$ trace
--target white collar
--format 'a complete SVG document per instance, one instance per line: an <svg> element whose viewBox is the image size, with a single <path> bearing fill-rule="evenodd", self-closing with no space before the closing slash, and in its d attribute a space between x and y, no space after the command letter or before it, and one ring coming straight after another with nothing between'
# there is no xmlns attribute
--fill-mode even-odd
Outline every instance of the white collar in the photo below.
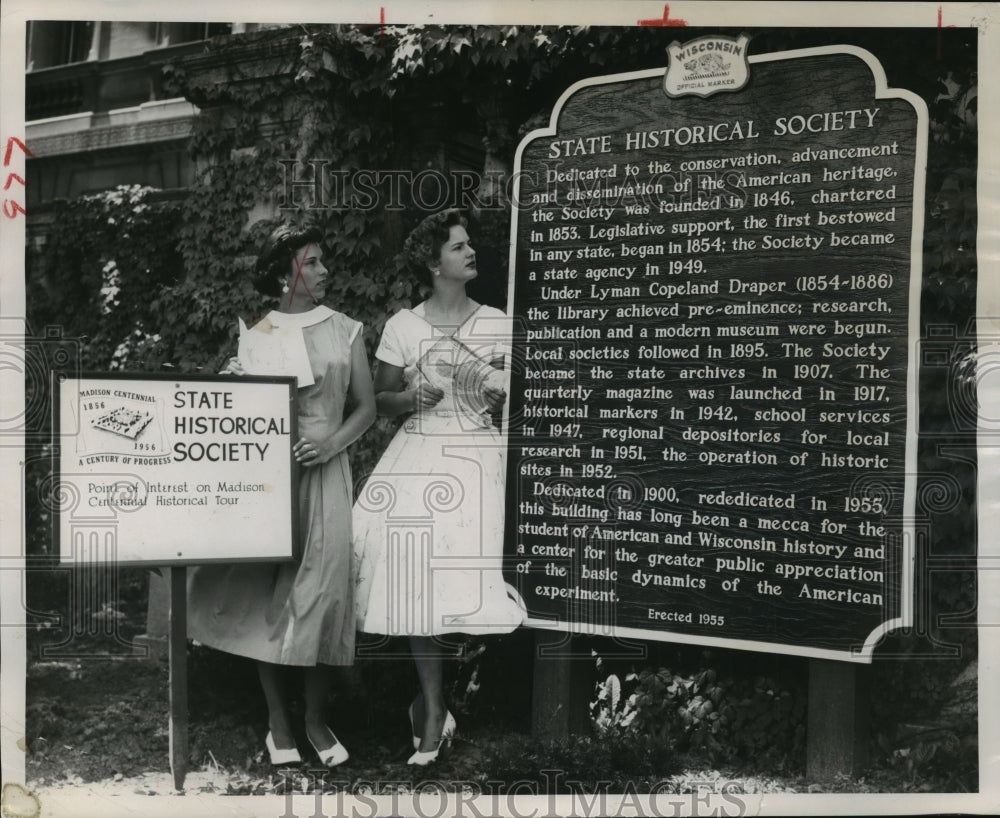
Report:
<svg viewBox="0 0 1000 818"><path fill-rule="evenodd" d="M289 313L273 310L268 313L267 320L274 326L293 327L304 328L322 322L334 314L333 310L324 305L319 305L309 310L299 313Z"/></svg>

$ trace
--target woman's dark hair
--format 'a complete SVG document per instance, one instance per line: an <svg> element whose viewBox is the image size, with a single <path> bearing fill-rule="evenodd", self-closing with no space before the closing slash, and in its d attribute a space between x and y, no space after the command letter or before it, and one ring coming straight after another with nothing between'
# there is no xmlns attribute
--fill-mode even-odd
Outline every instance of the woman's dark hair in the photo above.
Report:
<svg viewBox="0 0 1000 818"><path fill-rule="evenodd" d="M291 263L296 252L307 244L318 244L324 235L318 227L302 228L287 224L281 224L272 231L263 244L255 264L252 281L254 288L264 296L280 297L282 292L282 279L289 275Z"/></svg>
<svg viewBox="0 0 1000 818"><path fill-rule="evenodd" d="M432 280L429 266L440 258L441 248L449 240L451 228L455 226L467 227L468 221L459 209L449 209L431 215L423 219L413 230L404 242L403 253L410 267L425 283L430 284Z"/></svg>

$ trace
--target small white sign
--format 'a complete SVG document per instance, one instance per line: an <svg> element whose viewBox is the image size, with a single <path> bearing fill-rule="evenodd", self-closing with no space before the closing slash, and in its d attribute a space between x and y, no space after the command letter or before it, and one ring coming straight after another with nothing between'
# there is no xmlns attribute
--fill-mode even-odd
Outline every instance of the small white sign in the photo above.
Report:
<svg viewBox="0 0 1000 818"><path fill-rule="evenodd" d="M56 401L58 475L50 501L59 518L56 529L61 563L74 565L100 563L167 565L241 561L279 561L294 558L297 474L290 447L295 438L295 383L293 378L171 377L112 375L58 377L54 386Z"/></svg>

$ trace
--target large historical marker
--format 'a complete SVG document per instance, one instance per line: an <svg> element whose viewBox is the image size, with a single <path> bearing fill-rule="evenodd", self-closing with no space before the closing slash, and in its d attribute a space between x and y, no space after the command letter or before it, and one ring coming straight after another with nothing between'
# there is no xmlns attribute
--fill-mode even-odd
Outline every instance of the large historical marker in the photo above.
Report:
<svg viewBox="0 0 1000 818"><path fill-rule="evenodd" d="M922 100L907 91L887 88L883 69L869 52L844 46L747 57L748 38L707 37L670 46L669 69L587 79L568 89L555 107L549 128L529 133L518 151L510 310L521 326L512 374L507 523L508 578L522 595L531 623L575 631L712 644L866 662L880 636L910 619L916 394L914 351L918 310L926 114Z"/></svg>

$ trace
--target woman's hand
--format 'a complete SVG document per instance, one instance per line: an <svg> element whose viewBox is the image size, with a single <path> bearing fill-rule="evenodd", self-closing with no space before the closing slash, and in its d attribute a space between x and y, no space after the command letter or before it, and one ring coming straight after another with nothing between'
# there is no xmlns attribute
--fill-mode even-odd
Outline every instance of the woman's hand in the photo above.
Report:
<svg viewBox="0 0 1000 818"><path fill-rule="evenodd" d="M414 394L414 401L413 408L415 412L421 409L432 408L440 402L444 396L444 391L427 382L423 382L413 390Z"/></svg>
<svg viewBox="0 0 1000 818"><path fill-rule="evenodd" d="M241 376L247 374L246 373L238 357L231 357L225 367L218 373L224 375L229 374Z"/></svg>
<svg viewBox="0 0 1000 818"><path fill-rule="evenodd" d="M292 451L294 456L299 464L305 467L320 465L330 460L337 452L329 440L320 442L311 441L305 438L301 438L293 446Z"/></svg>
<svg viewBox="0 0 1000 818"><path fill-rule="evenodd" d="M484 389L484 396L487 405L487 409L490 414L495 414L501 411L504 405L506 398L506 394L505 390L487 385Z"/></svg>

